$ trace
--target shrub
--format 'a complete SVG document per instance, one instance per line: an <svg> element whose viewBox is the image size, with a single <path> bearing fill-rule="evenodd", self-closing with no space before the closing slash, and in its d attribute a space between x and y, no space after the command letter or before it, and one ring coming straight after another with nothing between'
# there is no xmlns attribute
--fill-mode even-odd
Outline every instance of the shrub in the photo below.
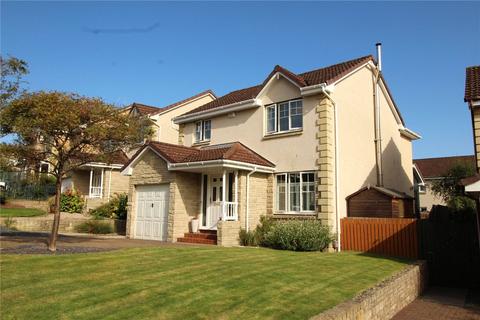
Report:
<svg viewBox="0 0 480 320"><path fill-rule="evenodd" d="M320 251L326 249L333 239L329 229L327 226L322 225L320 221L308 220L292 220L288 221L277 222L273 224L270 231L266 235L264 245L272 248L297 251Z"/></svg>
<svg viewBox="0 0 480 320"><path fill-rule="evenodd" d="M270 231L275 223L275 221L273 218L266 216L261 216L260 219L260 224L257 225L254 236L255 236L255 241L256 245L258 245L265 246L266 236Z"/></svg>
<svg viewBox="0 0 480 320"><path fill-rule="evenodd" d="M60 212L78 213L82 212L82 210L84 206L84 201L82 196L74 190L68 189L67 191L61 194L60 201Z"/></svg>
<svg viewBox="0 0 480 320"><path fill-rule="evenodd" d="M258 244L256 241L255 232L250 230L251 231L246 231L245 229L241 229L239 232L239 235L240 245L245 246L257 246Z"/></svg>
<svg viewBox="0 0 480 320"><path fill-rule="evenodd" d="M127 213L127 206L128 198L126 194L115 194L113 198L108 202L98 207L89 213L96 218L104 218L119 219L123 220L126 219Z"/></svg>
<svg viewBox="0 0 480 320"><path fill-rule="evenodd" d="M113 233L113 229L112 225L106 222L104 222L96 220L89 220L77 226L76 227L76 231L81 233L102 234L106 234Z"/></svg>

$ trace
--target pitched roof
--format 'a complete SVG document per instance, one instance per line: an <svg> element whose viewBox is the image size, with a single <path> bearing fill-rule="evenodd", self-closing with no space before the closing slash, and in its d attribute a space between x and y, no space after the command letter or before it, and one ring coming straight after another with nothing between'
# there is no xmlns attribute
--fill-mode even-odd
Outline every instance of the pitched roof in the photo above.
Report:
<svg viewBox="0 0 480 320"><path fill-rule="evenodd" d="M168 110L196 99L197 98L198 98L205 95L210 94L215 98L216 98L216 96L212 90L209 89L190 97L174 103L164 107L160 108L161 109L153 113L155 114L167 111Z"/></svg>
<svg viewBox="0 0 480 320"><path fill-rule="evenodd" d="M414 199L411 196L403 192L398 191L393 189L383 187L373 186L368 185L364 187L352 194L346 197L347 200L363 192L363 191L373 189L385 195L394 199Z"/></svg>
<svg viewBox="0 0 480 320"><path fill-rule="evenodd" d="M480 100L480 66L472 66L466 68L466 73L465 92L464 101L466 102L474 100Z"/></svg>
<svg viewBox="0 0 480 320"><path fill-rule="evenodd" d="M312 85L326 83L327 85L336 81L363 64L369 61L374 61L373 55L366 56L333 65L299 74L296 74L278 65L274 67L272 71L262 84L247 88L233 91L212 101L184 114L192 114L217 108L223 106L244 101L255 98L275 73L280 72L301 87L311 86Z"/></svg>
<svg viewBox="0 0 480 320"><path fill-rule="evenodd" d="M470 166L475 167L475 156L470 155L468 156L462 156L444 157L434 158L418 159L414 159L413 162L417 167L421 174L425 178L435 178L442 177L453 167L458 164L462 165L466 165Z"/></svg>
<svg viewBox="0 0 480 320"><path fill-rule="evenodd" d="M212 90L209 89L187 98L166 106L164 107L159 107L151 106L134 102L130 107L133 108L131 109L136 108L141 115L152 115L167 111L180 105L181 105L205 95L210 94L214 97L217 98Z"/></svg>
<svg viewBox="0 0 480 320"><path fill-rule="evenodd" d="M85 153L84 152L83 157L89 159L91 163L92 162L105 163L116 165L125 165L129 160L128 156L123 152L124 151L119 150L111 153L110 154L106 153L98 154L89 153Z"/></svg>
<svg viewBox="0 0 480 320"><path fill-rule="evenodd" d="M461 185L466 186L470 185L478 181L480 181L480 173L479 175L478 173L474 175L463 179L460 182Z"/></svg>
<svg viewBox="0 0 480 320"><path fill-rule="evenodd" d="M202 161L219 160L230 160L270 167L274 167L275 165L260 155L239 142L235 142L208 146L200 148L182 146L178 145L161 142L155 142L151 141L144 145L124 166L125 169L145 148L150 147L170 163L189 163Z"/></svg>
<svg viewBox="0 0 480 320"><path fill-rule="evenodd" d="M149 106L147 105L134 102L130 107L132 108L130 109L136 108L141 115L148 115L159 111L160 109L160 108L152 106Z"/></svg>

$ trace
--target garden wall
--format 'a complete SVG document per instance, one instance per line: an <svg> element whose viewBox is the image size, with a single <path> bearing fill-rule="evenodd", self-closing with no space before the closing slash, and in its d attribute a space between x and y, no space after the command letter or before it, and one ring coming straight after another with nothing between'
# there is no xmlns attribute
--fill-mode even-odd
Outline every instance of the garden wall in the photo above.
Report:
<svg viewBox="0 0 480 320"><path fill-rule="evenodd" d="M47 216L35 217L22 217L0 218L0 224L4 225L8 224L12 227L19 231L40 232L51 232L53 220L53 215L45 215ZM67 233L71 232L75 233L77 226L91 219L87 217L77 214L61 213L59 232L63 232ZM118 234L125 234L125 220L120 220L106 219L101 221L112 225L114 232ZM4 222L9 219L9 222Z"/></svg>
<svg viewBox="0 0 480 320"><path fill-rule="evenodd" d="M316 320L356 320L360 319L379 320L390 319L397 313L418 297L424 290L427 284L427 267L425 262L421 261L416 264L410 266L390 278L371 288L364 291L351 300L340 304L310 319Z"/></svg>
<svg viewBox="0 0 480 320"><path fill-rule="evenodd" d="M48 201L44 200L36 200L16 199L8 199L7 202L7 206L18 207L30 208L44 210L42 211L48 212L49 210L49 206Z"/></svg>

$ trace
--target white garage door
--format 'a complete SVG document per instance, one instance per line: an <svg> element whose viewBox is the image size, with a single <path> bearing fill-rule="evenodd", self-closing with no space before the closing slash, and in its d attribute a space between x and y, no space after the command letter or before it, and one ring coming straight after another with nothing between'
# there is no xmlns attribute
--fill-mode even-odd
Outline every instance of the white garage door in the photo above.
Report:
<svg viewBox="0 0 480 320"><path fill-rule="evenodd" d="M161 184L163 185L141 186L136 186L137 202L135 229L135 238L166 241L167 240L168 226L169 196L169 184Z"/></svg>

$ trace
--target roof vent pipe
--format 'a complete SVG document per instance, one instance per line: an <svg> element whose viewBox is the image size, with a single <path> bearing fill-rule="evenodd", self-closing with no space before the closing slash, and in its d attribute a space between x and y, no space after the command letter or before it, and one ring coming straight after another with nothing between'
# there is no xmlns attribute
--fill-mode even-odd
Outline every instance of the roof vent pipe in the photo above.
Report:
<svg viewBox="0 0 480 320"><path fill-rule="evenodd" d="M381 123L380 100L380 93L379 82L381 75L381 43L376 43L377 55L377 69L375 73L374 86L374 110L375 144L376 161L377 181L377 186L383 187L383 178L382 151L383 153L382 144Z"/></svg>
<svg viewBox="0 0 480 320"><path fill-rule="evenodd" d="M377 57L377 66L379 71L382 71L382 44L380 43L376 43Z"/></svg>

